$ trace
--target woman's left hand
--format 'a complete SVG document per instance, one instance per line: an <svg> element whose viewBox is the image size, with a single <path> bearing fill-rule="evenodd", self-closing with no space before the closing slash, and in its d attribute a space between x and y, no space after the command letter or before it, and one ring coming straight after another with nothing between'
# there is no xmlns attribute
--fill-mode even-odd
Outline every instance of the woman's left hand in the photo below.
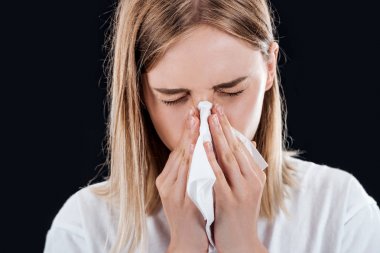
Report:
<svg viewBox="0 0 380 253"><path fill-rule="evenodd" d="M208 142L204 143L208 158L216 177L214 186L215 206L215 218L213 226L214 234L214 241L218 252L223 253L237 252L241 253L250 252L268 252L258 238L257 227L257 222L259 214L262 194L266 180L266 175L255 163L251 154L244 145L233 133L229 122L226 116L221 109L221 114L213 106L212 113L208 120L214 145L215 152L207 146Z"/></svg>

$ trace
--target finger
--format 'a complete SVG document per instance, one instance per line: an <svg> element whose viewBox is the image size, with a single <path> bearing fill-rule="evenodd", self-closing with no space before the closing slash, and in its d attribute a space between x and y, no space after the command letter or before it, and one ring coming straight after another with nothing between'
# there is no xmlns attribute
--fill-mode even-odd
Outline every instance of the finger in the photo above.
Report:
<svg viewBox="0 0 380 253"><path fill-rule="evenodd" d="M199 117L196 116L194 117L195 121L194 125L192 129L190 129L190 144L193 144L193 147L195 147L197 140L199 136L199 130L200 124Z"/></svg>
<svg viewBox="0 0 380 253"><path fill-rule="evenodd" d="M189 156L193 149L194 149L195 143L195 139L197 131L196 132L197 126L197 119L193 117L189 117L187 124L187 128L188 128L182 136L181 139L181 143L179 148L181 151L182 156L180 158L180 166L177 167L177 170L173 170L173 176L170 176L171 182L176 181L180 175L182 178L183 176L178 174L183 171L186 179L188 168L190 166L186 166L187 163L189 163ZM185 162L185 168L182 170L178 169L180 168L182 162Z"/></svg>
<svg viewBox="0 0 380 253"><path fill-rule="evenodd" d="M186 121L186 125L180 140L179 148L186 149L184 150L189 150L188 147L192 145L191 144L195 145L197 138L199 134L199 119L196 115L196 112L193 110L191 110L188 115L188 117Z"/></svg>
<svg viewBox="0 0 380 253"><path fill-rule="evenodd" d="M250 164L251 164L250 168L252 169L260 181L260 183L264 184L266 179L266 177L265 172L260 169L257 164L252 155L252 154L240 140L239 140L241 143L243 147L243 151L248 159ZM256 149L256 143L254 142L252 142L255 147Z"/></svg>
<svg viewBox="0 0 380 253"><path fill-rule="evenodd" d="M187 179L187 177L190 165L191 160L190 159L193 152L193 148L186 156L186 157L183 158L179 167L178 174L177 178L175 182L176 186L176 194L178 194L184 198L186 193Z"/></svg>
<svg viewBox="0 0 380 253"><path fill-rule="evenodd" d="M176 183L178 187L178 191L183 195L181 196L185 196L186 192L187 181L189 173L189 171L192 159L195 146L194 140L199 134L199 122L197 119L196 122L193 128L192 132L189 137L190 141L190 148L186 150L185 155L185 156L178 171L178 175L177 178Z"/></svg>
<svg viewBox="0 0 380 253"><path fill-rule="evenodd" d="M211 114L208 120L210 126L210 130L214 144L215 153L217 154L219 162L223 171L227 175L227 179L232 189L233 188L239 188L241 184L239 183L242 176L239 166L236 160L234 155L229 146L223 132L216 114Z"/></svg>
<svg viewBox="0 0 380 253"><path fill-rule="evenodd" d="M236 158L240 168L242 174L244 178L251 178L253 174L253 176L257 177L256 173L253 167L255 165L252 165L247 153L245 153L244 149L245 147L243 143L238 137L236 142L239 144L234 144L233 152L234 152Z"/></svg>
<svg viewBox="0 0 380 253"><path fill-rule="evenodd" d="M170 184L174 184L177 178L178 173L181 163L185 156L185 149L181 148L181 149L174 150L171 155L173 156L173 158L167 162L163 171L159 176L160 180L162 183L162 185Z"/></svg>
<svg viewBox="0 0 380 253"><path fill-rule="evenodd" d="M245 153L246 152L250 154L249 159L253 160L251 161L257 166L254 166L255 170L257 173L257 174L263 183L265 183L266 179L266 171L265 171L259 167L256 161L253 157L251 151L250 153L248 149L245 149ZM253 147L257 148L257 143L255 141L251 141L251 143L255 146Z"/></svg>
<svg viewBox="0 0 380 253"><path fill-rule="evenodd" d="M193 110L194 114L192 115L197 118L200 118L200 111L197 107L191 106L193 107L189 108L189 110Z"/></svg>
<svg viewBox="0 0 380 253"><path fill-rule="evenodd" d="M189 136L191 136L191 132L190 134L191 128L191 117L194 113L194 111L191 112L190 111L184 125L180 141L180 143L171 153L169 157L169 159L165 166L165 167L160 176L163 180L161 181L166 181L168 178L170 182L171 182L175 181L178 175L178 169L181 161L185 156L186 152L185 151L189 149L190 149L191 142L189 140Z"/></svg>
<svg viewBox="0 0 380 253"><path fill-rule="evenodd" d="M205 147L207 157L210 164L212 168L216 178L216 181L214 185L214 189L216 192L221 191L225 192L229 192L231 191L229 185L225 176L216 159L216 158L215 154L213 150L212 143L208 141L203 143L204 149Z"/></svg>
<svg viewBox="0 0 380 253"><path fill-rule="evenodd" d="M224 114L222 106L218 104L216 104L213 109L217 114L219 119L220 125L223 131L225 137L229 146L232 151L239 166L241 172L243 176L247 176L251 174L251 166L247 157L243 150L243 146L238 138L234 135L232 131L232 127L229 122L226 114Z"/></svg>
<svg viewBox="0 0 380 253"><path fill-rule="evenodd" d="M193 150L195 147L196 142L199 135L199 119L195 117L193 117L193 123L188 126L189 128L188 134L187 135L182 137L182 149L186 150L185 151L185 159L189 159L192 158L188 156L192 155ZM186 173L188 171L188 167L190 166L188 166L184 169L186 169ZM185 176L185 180L187 176L187 173L184 175ZM188 161L191 162L191 161L192 160ZM178 174L177 177L179 176Z"/></svg>

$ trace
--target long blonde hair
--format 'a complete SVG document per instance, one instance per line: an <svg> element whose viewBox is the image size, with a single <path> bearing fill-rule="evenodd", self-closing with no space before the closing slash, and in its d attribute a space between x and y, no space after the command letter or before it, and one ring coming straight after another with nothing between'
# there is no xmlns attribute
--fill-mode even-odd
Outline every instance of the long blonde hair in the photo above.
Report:
<svg viewBox="0 0 380 253"><path fill-rule="evenodd" d="M110 40L108 91L109 116L107 127L107 158L106 163L109 167L109 174L104 184L94 189L95 193L107 199L117 213L115 222L117 226L116 237L111 252L119 252L126 247L129 253L135 251L141 242L146 248L146 216L157 212L161 204L160 198L154 180L161 172L168 158L170 151L163 143L157 134L144 104L142 90L143 74L149 71L160 59L168 48L179 39L187 35L199 24L207 24L215 27L249 43L252 47L261 51L265 59L267 59L270 42L277 41L275 35L273 11L266 0L242 0L238 1L222 0L120 0L113 19ZM292 187L296 185L294 170L287 161L290 156L297 156L300 152L287 149L286 107L283 99L278 66L277 65L273 86L265 94L260 122L254 138L257 144L257 148L269 165L266 171L267 179L262 198L260 216L272 221L280 209L286 211L284 200L288 195L287 187Z"/></svg>

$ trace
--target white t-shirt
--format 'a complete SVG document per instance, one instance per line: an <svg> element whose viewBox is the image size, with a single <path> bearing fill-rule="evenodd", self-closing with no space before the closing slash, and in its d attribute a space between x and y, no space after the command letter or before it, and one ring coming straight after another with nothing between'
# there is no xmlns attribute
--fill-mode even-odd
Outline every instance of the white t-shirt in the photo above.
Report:
<svg viewBox="0 0 380 253"><path fill-rule="evenodd" d="M295 158L290 158L297 170L297 176L300 181L300 187L291 191L291 198L285 200L292 217L288 218L283 212L279 213L274 223L270 225L265 219L260 219L258 225L258 233L261 241L271 253L330 253L334 252L347 253L380 253L380 210L375 200L369 196L355 177L351 174L343 170ZM116 230L105 202L96 196L88 189L92 186L88 186L74 193L65 203L55 218L50 229L47 234L44 253L101 252L107 252L115 238ZM159 253L166 252L170 238L170 231L162 207L156 215L147 217L149 252Z"/></svg>

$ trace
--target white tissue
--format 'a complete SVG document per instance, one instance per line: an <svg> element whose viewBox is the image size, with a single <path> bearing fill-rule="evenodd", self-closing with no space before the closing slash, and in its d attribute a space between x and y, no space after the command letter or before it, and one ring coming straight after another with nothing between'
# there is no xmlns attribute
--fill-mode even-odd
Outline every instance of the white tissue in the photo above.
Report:
<svg viewBox="0 0 380 253"><path fill-rule="evenodd" d="M197 107L200 111L200 134L197 140L190 165L187 186L187 193L191 199L200 211L206 221L205 229L210 243L209 252L216 252L215 246L213 241L210 227L214 220L213 186L216 178L212 168L208 160L206 152L203 145L204 142L209 141L213 143L207 119L211 112L212 104L208 101L200 101ZM260 169L264 170L268 165L261 155L248 138L232 127L232 131L236 137L240 139L251 153L254 160Z"/></svg>

